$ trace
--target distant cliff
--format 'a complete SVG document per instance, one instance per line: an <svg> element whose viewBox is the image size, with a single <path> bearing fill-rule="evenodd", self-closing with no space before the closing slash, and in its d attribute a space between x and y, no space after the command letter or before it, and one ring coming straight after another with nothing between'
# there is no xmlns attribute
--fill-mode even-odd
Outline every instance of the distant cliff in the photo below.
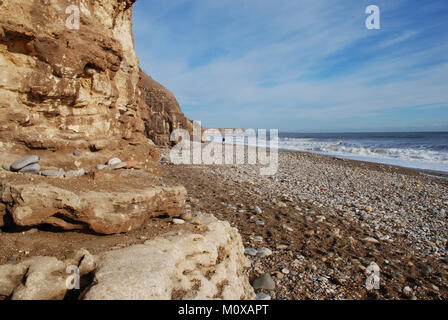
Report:
<svg viewBox="0 0 448 320"><path fill-rule="evenodd" d="M149 112L149 119L145 122L146 132L147 136L154 141L156 145L160 145L165 146L170 145L170 135L172 131L179 128L188 130L192 136L193 128L192 121L186 118L181 109L175 97L170 91L147 75L142 71L140 71L140 78L139 87L142 93L144 100Z"/></svg>

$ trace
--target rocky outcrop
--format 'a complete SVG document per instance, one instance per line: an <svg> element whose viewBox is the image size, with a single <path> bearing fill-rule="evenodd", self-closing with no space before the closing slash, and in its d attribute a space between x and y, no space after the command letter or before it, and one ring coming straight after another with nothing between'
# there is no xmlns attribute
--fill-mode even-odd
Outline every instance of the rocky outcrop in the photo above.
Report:
<svg viewBox="0 0 448 320"><path fill-rule="evenodd" d="M129 188L132 178L119 177L113 183L115 190L109 186L98 192L93 184L80 182L84 187L83 192L75 191L76 182L66 179L57 184L43 180L23 181L10 175L1 184L0 225L4 225L7 212L14 223L22 226L49 224L68 229L88 228L96 232L108 234L132 230L140 226L147 217L162 214L172 215L180 211L186 198L185 188L179 187L158 188L154 179L161 176L156 147L148 137L148 128L158 125L157 112L151 112L146 103L148 94L139 87L141 73L135 51L132 30L132 5L136 0L79 1L67 12L73 1L53 0L49 1L1 1L0 6L0 162L9 166L15 159L32 154L42 161L19 171L25 173L43 173L47 175L60 175L63 169L67 178L80 175L114 157L126 158L141 165L140 169L152 175L146 182ZM170 114L169 120L178 123L171 108L167 104L162 95L160 105L151 100L155 111L159 107ZM69 23L75 9L79 10L79 28ZM98 172L94 182L101 180ZM78 156L74 158L74 150Z"/></svg>
<svg viewBox="0 0 448 320"><path fill-rule="evenodd" d="M200 299L252 299L256 296L244 272L249 263L245 257L242 241L238 231L226 222L220 221L211 215L202 214L193 218L201 224L194 233L186 230L186 234L170 233L148 241L141 245L135 245L127 248L109 251L93 256L84 250L80 251L75 257L63 262L54 258L44 257L29 258L18 264L0 266L0 298L23 299L63 299L68 293L66 283L69 275L65 272L70 265L79 266L79 277L89 275L90 282L81 281L80 290L74 290L78 297L84 299L107 300L124 299L128 300L157 299L183 299L187 300Z"/></svg>
<svg viewBox="0 0 448 320"><path fill-rule="evenodd" d="M143 98L149 112L148 120L145 121L146 135L155 142L155 144L162 146L166 146L171 145L170 136L174 129L183 129L189 131L191 137L193 133L193 125L192 121L186 118L180 107L178 102L175 97L170 91L147 75L142 71L140 71L140 78L139 87L142 93Z"/></svg>
<svg viewBox="0 0 448 320"><path fill-rule="evenodd" d="M182 187L162 184L157 150L152 140L161 145L168 145L170 133L178 127L192 131L192 123L185 117L172 93L143 73L139 68L132 35L132 6L135 0L95 0L0 1L0 165L0 226L3 230L11 224L26 226L49 224L66 230L87 229L103 234L127 232L141 227L149 217L180 214L185 202L186 190ZM239 233L227 223L208 215L196 216L195 225L185 223L185 234L171 233L141 244L115 251L107 251L94 256L81 250L73 259L62 261L54 257L31 257L14 264L0 266L0 299L63 299L69 296L90 299L250 299L255 296L244 272L247 263ZM78 267L82 292L69 290L67 286L67 267ZM79 28L74 24L79 9Z"/></svg>
<svg viewBox="0 0 448 320"><path fill-rule="evenodd" d="M112 0L102 1L84 0L79 2L80 18L79 29L69 29L66 22L71 16L65 12L72 3L66 0L53 0L49 2L31 1L2 1L0 9L0 139L8 149L24 148L56 151L69 148L99 150L105 149L114 150L125 148L129 145L137 145L149 156L153 154L148 149L153 149L144 134L148 111L145 105L140 103L141 98L138 86L140 72L134 48L132 29L132 5L135 0Z"/></svg>
<svg viewBox="0 0 448 320"><path fill-rule="evenodd" d="M101 234L112 234L131 231L138 228L150 217L162 215L177 215L184 206L187 193L183 186L159 186L150 184L151 175L144 172L134 171L111 171L109 172L99 172L75 179L57 180L41 177L35 177L33 183L18 180L0 182L0 217L8 211L15 225L24 226L32 226L46 224L68 230L88 229ZM0 218L0 223L4 220Z"/></svg>

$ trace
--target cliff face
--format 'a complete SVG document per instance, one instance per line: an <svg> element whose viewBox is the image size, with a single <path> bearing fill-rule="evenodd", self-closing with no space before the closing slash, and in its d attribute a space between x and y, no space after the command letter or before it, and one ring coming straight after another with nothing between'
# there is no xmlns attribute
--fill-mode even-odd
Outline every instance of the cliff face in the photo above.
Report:
<svg viewBox="0 0 448 320"><path fill-rule="evenodd" d="M87 148L94 150L121 148L130 144L139 144L149 148L144 135L145 125L149 112L141 102L138 87L140 72L134 48L132 32L132 5L136 0L110 0L104 1L82 0L78 2L80 20L79 29L69 29L66 24L72 12L66 13L67 7L73 3L67 0L35 1L2 1L0 9L0 140L11 148L22 146L28 148L58 150L68 147Z"/></svg>
<svg viewBox="0 0 448 320"><path fill-rule="evenodd" d="M170 135L174 129L184 129L189 131L191 137L193 133L193 125L192 121L185 117L174 95L166 88L141 71L140 74L140 78L139 87L142 93L142 96L149 112L149 118L145 123L147 136L151 139L158 145L166 146L171 144L170 139Z"/></svg>
<svg viewBox="0 0 448 320"><path fill-rule="evenodd" d="M0 162L5 170L0 177L0 227L8 213L15 224L25 226L49 224L68 229L89 228L100 233L116 233L138 228L149 215L178 214L185 203L186 189L177 187L157 188L162 169L157 162L158 153L154 144L147 136L153 136L160 141L165 141L157 135L149 134L149 128L157 128L161 122L164 129L153 131L161 135L177 124L176 115L181 113L179 106L168 118L174 125L167 125L154 115L160 116L174 105L175 98L164 93L153 96L153 87L141 90L141 73L135 51L132 30L132 6L135 0L76 0L16 0L0 2ZM42 177L23 177L7 167L18 158L31 154L40 160L35 173L51 172L59 175L62 171L67 179L53 180ZM119 170L129 162L149 175L141 177L142 185L137 184L138 176L115 173L108 180L95 169L113 158L119 158ZM31 190L32 199L17 201L13 199L24 190ZM117 188L97 188L99 183L112 184ZM82 176L78 180L67 178L74 171ZM85 197L97 192L89 207ZM149 107L145 101L151 96ZM21 219L25 210L27 219ZM109 220L116 215L113 223Z"/></svg>
<svg viewBox="0 0 448 320"><path fill-rule="evenodd" d="M129 143L147 146L145 135L161 146L169 144L169 135L173 129L182 128L192 129L192 124L183 114L173 94L139 70L132 34L132 5L136 0L79 1L80 29L71 29L66 26L74 12L65 13L72 1L65 0L37 1L17 0L3 1L0 7L0 139L12 148L22 146L26 148L58 150L65 148L121 149Z"/></svg>

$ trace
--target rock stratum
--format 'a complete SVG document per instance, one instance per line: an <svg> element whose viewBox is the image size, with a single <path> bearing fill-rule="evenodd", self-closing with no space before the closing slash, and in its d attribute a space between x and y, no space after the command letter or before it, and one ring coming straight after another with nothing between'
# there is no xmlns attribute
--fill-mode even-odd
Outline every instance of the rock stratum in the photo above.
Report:
<svg viewBox="0 0 448 320"><path fill-rule="evenodd" d="M0 15L0 140L10 148L21 146L31 149L42 149L55 151L72 148L96 150L124 148L132 145L145 152L152 148L147 141L148 136L158 144L168 144L171 131L180 127L191 129L193 125L183 114L173 94L141 71L135 51L132 30L132 0L90 1L80 1L80 29L69 29L66 25L69 15L65 12L71 2L66 0L40 1L2 1Z"/></svg>
<svg viewBox="0 0 448 320"><path fill-rule="evenodd" d="M8 165L15 159L32 153L40 157L41 163L27 172L47 172L53 168L71 172L90 172L96 165L104 163L112 157L125 157L139 164L141 168L156 178L161 175L157 151L154 143L168 145L170 132L179 127L189 128L190 123L183 114L174 96L166 89L144 74L138 65L138 59L135 52L132 30L132 6L135 1L126 0L96 1L80 1L77 7L79 11L79 28L68 27L67 22L72 11L67 11L72 1L59 0L35 2L27 1L2 1L0 13L0 148L2 152L1 160ZM122 232L136 227L142 220L143 213L154 212L171 215L180 212L187 192L176 187L157 188L151 184L139 189L126 187L124 192L111 194L107 191L92 193L89 187L82 193L73 194L71 180L56 188L45 182L37 186L21 185L14 182L1 185L3 195L0 200L17 225L26 225L48 223L69 229L76 228L70 221L89 226L92 230L102 233ZM123 208L138 208L127 211L131 221L119 217ZM169 209L163 210L160 199L171 199ZM109 203L109 207L99 213L101 203ZM110 226L112 220L116 222L122 219L122 226ZM74 159L73 152L82 153L81 157ZM98 199L93 210L91 198ZM141 205L149 200L158 204ZM122 198L118 204L110 199ZM38 207L46 208L44 213ZM17 201L17 197L27 200Z"/></svg>
<svg viewBox="0 0 448 320"><path fill-rule="evenodd" d="M254 298L254 293L244 272L244 268L249 262L245 256L240 235L236 229L231 227L229 223L220 221L211 215L203 214L195 218L201 222L200 232L170 233L141 244L122 249L108 251L94 256L86 250L79 250L72 258L62 261L52 257L37 257L29 258L19 263L0 266L0 299L8 298L14 300L56 300L71 297L66 283L71 281L69 266L78 266L81 278L77 298L89 300L157 300L180 299L192 300L203 299L220 299L233 300Z"/></svg>
<svg viewBox="0 0 448 320"><path fill-rule="evenodd" d="M136 0L77 1L59 0L17 1L0 1L0 164L0 225L2 229L51 225L59 230L85 230L94 234L112 235L138 230L150 218L161 216L173 217L181 213L187 196L184 186L163 184L156 145L170 145L170 132L179 128L192 132L192 123L184 116L174 95L139 69L132 31L132 6ZM82 297L93 299L124 299L217 298L232 299L253 298L253 292L242 272L245 262L241 240L236 230L208 216L202 223L208 229L200 234L170 235L119 251L105 252L94 257L84 251L73 263L81 268L81 275L95 278ZM67 294L63 272L68 262L49 256L25 259L14 264L0 266L0 299L63 299ZM73 9L72 5L79 10L79 28L73 28Z"/></svg>
<svg viewBox="0 0 448 320"><path fill-rule="evenodd" d="M139 86L143 95L145 103L148 107L149 113L149 121L145 121L147 136L153 140L157 145L166 146L171 145L170 135L173 130L180 129L187 130L192 137L193 133L193 125L192 121L186 118L181 109L174 95L168 90L143 72L141 70Z"/></svg>

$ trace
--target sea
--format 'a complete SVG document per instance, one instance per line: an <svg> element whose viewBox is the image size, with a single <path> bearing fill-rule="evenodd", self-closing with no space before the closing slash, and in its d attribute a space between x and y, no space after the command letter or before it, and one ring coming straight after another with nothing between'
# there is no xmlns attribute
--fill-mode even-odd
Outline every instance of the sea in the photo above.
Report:
<svg viewBox="0 0 448 320"><path fill-rule="evenodd" d="M406 132L362 133L305 133L279 132L278 149L283 150L308 152L354 160L358 160L432 171L444 173L448 173L448 132ZM227 137L225 143L252 145L246 137L239 135ZM269 133L266 140L258 139L256 144L269 147ZM221 138L210 136L208 140L217 141Z"/></svg>

